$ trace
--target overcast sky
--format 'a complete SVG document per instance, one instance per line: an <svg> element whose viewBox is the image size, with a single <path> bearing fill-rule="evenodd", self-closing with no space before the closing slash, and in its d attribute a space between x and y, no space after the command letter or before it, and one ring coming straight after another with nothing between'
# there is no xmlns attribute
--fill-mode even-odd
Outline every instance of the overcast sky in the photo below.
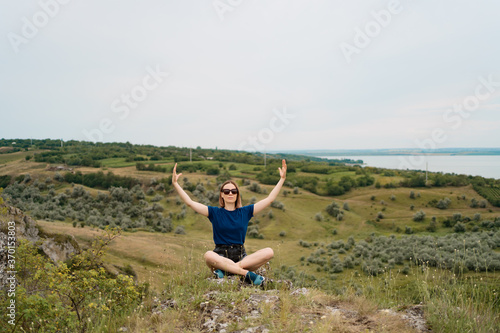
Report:
<svg viewBox="0 0 500 333"><path fill-rule="evenodd" d="M0 138L54 138L189 147L258 150L454 147L500 147L500 3L496 0L474 1L448 0L432 1L300 0L222 0L218 1L166 0L133 1L129 0L0 0L0 107L1 117Z"/></svg>

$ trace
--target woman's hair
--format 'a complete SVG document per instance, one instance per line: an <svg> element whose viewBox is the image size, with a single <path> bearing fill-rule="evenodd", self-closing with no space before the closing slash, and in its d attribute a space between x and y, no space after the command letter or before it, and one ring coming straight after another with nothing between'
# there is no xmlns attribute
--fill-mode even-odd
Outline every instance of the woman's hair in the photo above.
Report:
<svg viewBox="0 0 500 333"><path fill-rule="evenodd" d="M237 197L235 204L235 208L239 208L242 207L240 191L237 184L234 182L230 180L226 180L221 186L219 190L219 204L221 208L224 208L225 207L225 203L223 198L222 195L222 190L224 187L226 185L230 183L234 185L238 190Z"/></svg>

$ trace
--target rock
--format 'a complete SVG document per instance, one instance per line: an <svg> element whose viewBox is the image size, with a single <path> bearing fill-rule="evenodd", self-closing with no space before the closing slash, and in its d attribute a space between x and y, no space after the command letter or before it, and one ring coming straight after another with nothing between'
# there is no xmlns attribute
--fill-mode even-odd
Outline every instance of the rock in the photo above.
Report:
<svg viewBox="0 0 500 333"><path fill-rule="evenodd" d="M423 305L415 305L405 310L404 313L399 313L391 309L384 309L379 311L387 314L400 317L406 321L410 326L414 328L420 332L432 332L428 327L426 322L424 318Z"/></svg>
<svg viewBox="0 0 500 333"><path fill-rule="evenodd" d="M66 261L74 254L80 251L78 244L73 236L65 235L53 235L42 232L37 225L36 221L29 216L24 214L21 210L15 207L4 205L7 209L7 213L0 216L0 272L6 272L7 254L6 248L8 237L7 233L9 222L15 224L15 232L16 240L23 238L34 244L40 244L39 247L55 264ZM5 285L7 276L2 273L0 273L0 285Z"/></svg>
<svg viewBox="0 0 500 333"><path fill-rule="evenodd" d="M262 303L269 303L273 302L274 303L280 300L278 296L271 295L253 294L252 294L247 301L249 303L255 307L257 307Z"/></svg>
<svg viewBox="0 0 500 333"><path fill-rule="evenodd" d="M295 296L298 295L305 295L309 293L308 289L306 288L299 288L301 289L296 289L291 292L290 294Z"/></svg>
<svg viewBox="0 0 500 333"><path fill-rule="evenodd" d="M153 314L159 314L169 308L177 308L177 303L176 301L172 299L168 299L160 302L156 297L154 300L155 303L160 303L153 306L152 311Z"/></svg>
<svg viewBox="0 0 500 333"><path fill-rule="evenodd" d="M421 332L428 332L432 331L427 327L427 324L424 318L424 314L423 307L422 305L416 305L407 309L406 308L405 314L402 315L402 318L408 321L410 325Z"/></svg>

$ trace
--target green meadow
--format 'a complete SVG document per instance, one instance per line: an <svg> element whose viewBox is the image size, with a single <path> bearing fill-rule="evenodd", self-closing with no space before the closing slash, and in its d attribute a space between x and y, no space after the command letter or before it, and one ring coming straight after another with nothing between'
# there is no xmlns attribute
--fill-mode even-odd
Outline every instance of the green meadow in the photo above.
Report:
<svg viewBox="0 0 500 333"><path fill-rule="evenodd" d="M427 324L436 332L497 332L499 327L500 251L500 210L478 194L472 182L441 186L401 186L405 180L421 177L418 173L404 172L385 173L381 170L333 165L323 162L295 159L288 162L292 170L287 176L287 181L274 205L251 219L246 243L247 253L271 246L276 254L265 273L270 281L290 281L294 287L306 287L313 291L305 300L282 296L282 305L293 309L286 313L265 309L259 322L274 332L330 331L325 322L306 327L299 319L311 310L308 302L348 304L368 316L376 316L377 310L390 308L397 311L422 303ZM83 249L89 248L105 226L122 228L121 234L106 245L101 264L109 274L129 274L142 289L142 301L129 304L123 315L99 317L97 307L93 313L88 306L96 301L87 300L87 318L92 318L92 324L77 326L89 332L127 328L135 332L164 331L200 332L203 320L197 299L214 290L222 291L227 299L220 299L221 304L240 303L248 292L267 292L263 290L209 284L211 274L203 261L203 253L214 248L209 220L186 208L169 185L170 173L176 160L182 172L181 183L193 199L215 206L220 180L229 177L239 183L244 205L263 199L274 188L271 181L261 182L263 175L276 173L279 160L270 156L265 166L261 160L226 151L216 160L202 160L198 155L209 156L215 151L199 151L192 163L178 153L142 163L168 168L166 172L137 170L136 161L128 162L126 156L98 160L101 167L73 166L73 172L81 172L83 184L65 181L65 172L48 171L47 166L54 164L26 159L31 150L22 153L24 157L1 155L0 175L10 176L10 184L3 191L4 200L37 219L43 232L73 235ZM84 183L84 176L100 172L118 177L138 179L137 186L126 189L90 187ZM154 300L161 297L176 300L178 305L157 316L151 313ZM353 180L348 190L339 195L328 195L329 188ZM368 331L402 332L401 327L393 327L378 318L385 326L374 326ZM341 332L357 331L346 322L335 322ZM355 179L373 177L370 185L358 186ZM327 167L327 173L313 173L311 167ZM152 154L138 152L133 155L147 158ZM75 308L62 301L69 314ZM99 208L98 198L110 203ZM445 209L436 205L447 198ZM235 330L243 326L235 323Z"/></svg>

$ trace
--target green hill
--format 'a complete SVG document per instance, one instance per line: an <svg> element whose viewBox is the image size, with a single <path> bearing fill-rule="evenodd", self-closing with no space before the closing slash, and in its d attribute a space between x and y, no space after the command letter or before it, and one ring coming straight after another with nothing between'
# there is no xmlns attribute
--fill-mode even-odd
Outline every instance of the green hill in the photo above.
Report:
<svg viewBox="0 0 500 333"><path fill-rule="evenodd" d="M400 310L423 302L426 319L435 331L457 331L488 332L499 325L500 210L489 197L481 197L477 188L498 188L498 181L460 175L430 174L428 183L419 172L363 168L291 155L286 184L274 205L251 220L246 245L248 253L270 245L276 252L266 274L269 279L292 281L294 288L305 287L315 291L304 299L281 295L278 307L258 311L266 313L258 322L274 331L303 331L308 326L301 318L315 308L304 304L314 302L325 305L354 302L358 313L366 311L368 317L377 315L376 309L389 308ZM211 225L207 219L187 209L172 190L169 177L174 163L178 162L183 174L181 183L192 198L205 204L216 205L219 183L230 177L237 181L242 191L243 203L248 204L264 198L276 182L278 162L284 155L261 155L242 152L117 144L96 145L82 142L69 142L62 148L49 141L41 142L34 140L35 146L22 147L19 151L8 150L0 155L0 186L5 187L3 196L9 204L20 208L35 218L44 231L73 235L81 245L88 244L106 226L123 228L122 235L109 244L102 263L108 272L122 273L124 267L140 284L148 283L147 313L134 311L128 318L120 318L108 323L116 328L127 327L138 332L167 326L167 322L177 323L164 331L177 331L175 327L188 327L187 331L204 331L204 311L200 307L209 292L220 291L215 301L227 307L241 305L255 289L212 285L206 280L211 274L202 262L203 253L213 248ZM177 302L159 316L152 315L152 309L158 307L155 300ZM312 320L317 331L328 326L317 319ZM364 326L368 330L385 331L375 324ZM492 325L478 326L477 318ZM234 323L234 331L247 325ZM93 329L97 331L106 323L100 323ZM324 313L328 321L338 320ZM370 309L361 308L364 301Z"/></svg>

